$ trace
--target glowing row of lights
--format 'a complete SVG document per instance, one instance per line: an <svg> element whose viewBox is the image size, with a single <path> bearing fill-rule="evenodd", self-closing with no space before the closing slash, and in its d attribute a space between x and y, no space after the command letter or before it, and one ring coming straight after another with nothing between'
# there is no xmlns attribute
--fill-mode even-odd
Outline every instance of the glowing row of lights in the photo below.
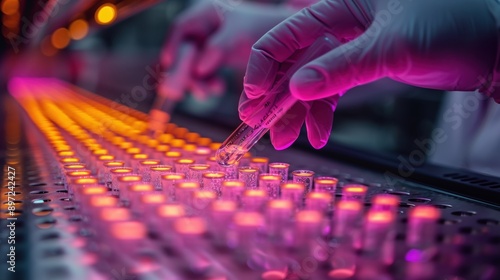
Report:
<svg viewBox="0 0 500 280"><path fill-rule="evenodd" d="M55 54L57 50L66 48L72 40L81 40L89 33L89 23L84 19L77 19L71 23L68 28L62 27L54 31L50 37L46 39L46 40L42 46L42 52L46 55L51 55ZM95 22L101 25L109 25L115 21L117 17L117 10L116 6L110 3L105 3L97 9L94 16Z"/></svg>
<svg viewBox="0 0 500 280"><path fill-rule="evenodd" d="M4 36L9 36L9 33L17 33L19 29L20 15L20 5L19 0L1 0L1 10L3 14L2 20L3 26L3 32Z"/></svg>

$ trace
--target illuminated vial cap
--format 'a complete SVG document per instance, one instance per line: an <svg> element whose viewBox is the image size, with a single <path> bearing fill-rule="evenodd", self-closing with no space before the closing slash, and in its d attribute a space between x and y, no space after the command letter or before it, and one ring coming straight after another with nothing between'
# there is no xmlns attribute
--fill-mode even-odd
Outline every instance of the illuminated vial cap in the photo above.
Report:
<svg viewBox="0 0 500 280"><path fill-rule="evenodd" d="M330 193L320 192L311 192L307 194L307 198L309 199L320 200L328 201L328 202L332 200L333 198L333 197Z"/></svg>
<svg viewBox="0 0 500 280"><path fill-rule="evenodd" d="M185 151L188 152L192 152L196 151L197 146L194 144L186 144L181 148Z"/></svg>
<svg viewBox="0 0 500 280"><path fill-rule="evenodd" d="M294 176L305 177L310 177L314 176L315 172L308 170L296 170L292 172L293 177Z"/></svg>
<svg viewBox="0 0 500 280"><path fill-rule="evenodd" d="M152 185L148 184L135 184L131 186L130 185L130 190L134 192L144 192L153 191L154 189Z"/></svg>
<svg viewBox="0 0 500 280"><path fill-rule="evenodd" d="M272 168L281 169L285 169L289 168L290 165L287 163L277 162L273 162L275 163L269 163L269 167Z"/></svg>
<svg viewBox="0 0 500 280"><path fill-rule="evenodd" d="M333 177L318 177L314 179L316 185L317 184L332 185L336 185L338 183L338 179L337 179Z"/></svg>
<svg viewBox="0 0 500 280"><path fill-rule="evenodd" d="M132 168L124 167L120 167L118 168L114 168L110 170L111 173L118 174L122 174L131 173L133 171Z"/></svg>
<svg viewBox="0 0 500 280"><path fill-rule="evenodd" d="M260 180L269 181L281 181L281 176L276 174L261 174L259 177Z"/></svg>
<svg viewBox="0 0 500 280"><path fill-rule="evenodd" d="M138 182L142 180L142 176L134 175L124 175L126 176L122 176L118 177L118 180L121 182Z"/></svg>
<svg viewBox="0 0 500 280"><path fill-rule="evenodd" d="M100 211L100 216L102 220L109 221L125 221L130 219L131 217L130 212L128 209L124 208L102 208Z"/></svg>
<svg viewBox="0 0 500 280"><path fill-rule="evenodd" d="M66 164L65 163L64 168L67 170L84 169L85 167L85 165L80 163L76 163L78 164Z"/></svg>
<svg viewBox="0 0 500 280"><path fill-rule="evenodd" d="M357 211L361 210L362 207L361 202L357 201L346 200L342 200L337 204L337 208L340 210L344 210Z"/></svg>
<svg viewBox="0 0 500 280"><path fill-rule="evenodd" d="M125 163L122 161L113 161L109 162L106 162L105 161L104 166L109 167L123 167Z"/></svg>
<svg viewBox="0 0 500 280"><path fill-rule="evenodd" d="M198 147L195 152L196 155L199 156L207 156L211 154L212 152L209 148L205 147Z"/></svg>
<svg viewBox="0 0 500 280"><path fill-rule="evenodd" d="M89 176L91 175L91 172L88 170L80 170L78 171L70 171L66 173L68 176L72 177Z"/></svg>
<svg viewBox="0 0 500 280"><path fill-rule="evenodd" d="M193 164L194 162L194 160L193 159L183 158L184 159L179 159L175 162L178 164L181 164L186 165Z"/></svg>
<svg viewBox="0 0 500 280"><path fill-rule="evenodd" d="M115 238L123 240L134 240L141 239L146 237L146 229L145 225L139 222L130 221L126 222L111 223L111 233Z"/></svg>
<svg viewBox="0 0 500 280"><path fill-rule="evenodd" d="M247 189L246 191L245 189L244 196L247 197L265 197L267 196L267 192L263 190L257 189Z"/></svg>
<svg viewBox="0 0 500 280"><path fill-rule="evenodd" d="M62 151L58 152L58 155L62 157L70 157L74 156L74 152L69 150L64 150L66 151Z"/></svg>
<svg viewBox="0 0 500 280"><path fill-rule="evenodd" d="M166 198L165 195L161 194L152 193L148 193L141 196L141 200L143 203L150 204L161 204L166 202Z"/></svg>
<svg viewBox="0 0 500 280"><path fill-rule="evenodd" d="M126 151L127 154L137 154L141 153L141 149L136 147L129 147L131 148L127 148Z"/></svg>
<svg viewBox="0 0 500 280"><path fill-rule="evenodd" d="M134 159L147 159L148 157L148 155L146 154L135 154L131 157Z"/></svg>
<svg viewBox="0 0 500 280"><path fill-rule="evenodd" d="M264 219L262 215L260 213L256 212L239 212L235 214L233 219L235 224L239 226L250 227L259 227L264 225Z"/></svg>
<svg viewBox="0 0 500 280"><path fill-rule="evenodd" d="M185 178L185 174L179 173L173 173L169 174L161 175L162 179L167 180L180 180Z"/></svg>
<svg viewBox="0 0 500 280"><path fill-rule="evenodd" d="M103 161L110 161L115 159L116 158L112 155L100 155L98 158L98 160Z"/></svg>
<svg viewBox="0 0 500 280"><path fill-rule="evenodd" d="M296 213L296 221L302 223L318 223L322 221L322 215L319 211L309 210L303 210Z"/></svg>
<svg viewBox="0 0 500 280"><path fill-rule="evenodd" d="M288 182L281 184L281 189L284 190L301 190L301 191L305 190L305 186L304 183L300 182Z"/></svg>
<svg viewBox="0 0 500 280"><path fill-rule="evenodd" d="M239 170L239 172L244 173L255 173L259 172L259 169L255 167L245 166L246 167L241 167L237 170Z"/></svg>
<svg viewBox="0 0 500 280"><path fill-rule="evenodd" d="M389 223L393 221L394 221L394 216L392 213L392 212L387 211L371 210L373 211L369 211L366 218L368 222L377 223Z"/></svg>
<svg viewBox="0 0 500 280"><path fill-rule="evenodd" d="M196 171L205 170L209 169L211 167L207 164L193 164L189 166L189 169L192 170Z"/></svg>
<svg viewBox="0 0 500 280"><path fill-rule="evenodd" d="M212 179L221 179L225 177L225 173L220 171L207 171L209 172L204 172L202 175L203 178ZM243 183L242 181L241 183Z"/></svg>
<svg viewBox="0 0 500 280"><path fill-rule="evenodd" d="M239 180L225 180L222 184L223 187L230 188L244 188L245 185L243 181Z"/></svg>
<svg viewBox="0 0 500 280"><path fill-rule="evenodd" d="M159 216L172 218L181 217L185 215L185 211L183 206L178 204L165 204L167 205L162 205L158 207L157 211Z"/></svg>
<svg viewBox="0 0 500 280"><path fill-rule="evenodd" d="M80 160L78 158L74 157L66 157L68 158L64 158L59 161L62 163L78 163Z"/></svg>
<svg viewBox="0 0 500 280"><path fill-rule="evenodd" d="M181 155L181 152L177 151L169 151L165 153L166 157L171 158L176 158L181 157L182 153Z"/></svg>
<svg viewBox="0 0 500 280"><path fill-rule="evenodd" d="M97 184L98 183L97 178L90 177L88 178L77 178L71 183L75 184L80 185Z"/></svg>
<svg viewBox="0 0 500 280"><path fill-rule="evenodd" d="M424 219L437 220L440 216L440 211L436 207L428 205L419 205L412 209L411 213L410 211L410 216L411 218Z"/></svg>
<svg viewBox="0 0 500 280"><path fill-rule="evenodd" d="M202 234L206 232L207 227L206 223L203 218L197 217L185 217L177 219L174 223L174 228L178 233L191 235L192 234Z"/></svg>
<svg viewBox="0 0 500 280"><path fill-rule="evenodd" d="M107 188L98 186L93 186L95 187L88 187L83 189L82 192L85 195L93 195L102 194L106 194L108 190Z"/></svg>
<svg viewBox="0 0 500 280"><path fill-rule="evenodd" d="M115 206L118 204L118 200L116 197L100 195L95 195L97 196L92 196L90 199L90 205L93 207L108 207Z"/></svg>
<svg viewBox="0 0 500 280"><path fill-rule="evenodd" d="M231 212L235 211L237 207L236 202L228 200L217 200L212 203L211 207L213 211L222 212Z"/></svg>
<svg viewBox="0 0 500 280"><path fill-rule="evenodd" d="M156 165L160 164L160 161L159 160L149 159L147 160L143 160L139 162L142 165Z"/></svg>
<svg viewBox="0 0 500 280"><path fill-rule="evenodd" d="M268 203L268 208L277 209L292 209L293 207L293 203L291 200L283 199L277 199L273 200L270 200Z"/></svg>
<svg viewBox="0 0 500 280"><path fill-rule="evenodd" d="M177 182L176 184L176 187L180 189L198 189L200 188L200 184L198 182L194 181L185 181L181 182Z"/></svg>
<svg viewBox="0 0 500 280"><path fill-rule="evenodd" d="M151 166L150 169L151 171L162 172L170 171L172 170L172 166L166 165L160 165L158 166Z"/></svg>
<svg viewBox="0 0 500 280"><path fill-rule="evenodd" d="M346 185L345 187L344 185L343 192L346 193L357 193L361 194L366 193L368 188L366 186L362 185Z"/></svg>

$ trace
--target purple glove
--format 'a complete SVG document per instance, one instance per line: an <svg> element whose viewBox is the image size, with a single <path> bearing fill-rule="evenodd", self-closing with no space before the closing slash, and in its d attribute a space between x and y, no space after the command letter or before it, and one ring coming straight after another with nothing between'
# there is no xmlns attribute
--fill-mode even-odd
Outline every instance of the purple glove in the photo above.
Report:
<svg viewBox="0 0 500 280"><path fill-rule="evenodd" d="M417 1L405 0L324 0L290 17L263 36L253 47L245 78L245 93L247 99L256 99L264 95L278 77L283 65L290 64L298 51L308 46L318 37L325 33L332 33L344 44L305 65L292 76L290 83L291 94L300 100L315 102L298 104L288 113L295 115L280 132L272 128L271 134L272 142L277 149L287 148L296 138L305 119L309 140L315 148L323 147L329 138L337 96L350 88L386 77L412 85L443 90L482 90L500 101L500 94L492 89L491 80L497 55L497 24L492 11L499 5L492 0L421 0ZM243 121L252 109L248 102L239 110Z"/></svg>

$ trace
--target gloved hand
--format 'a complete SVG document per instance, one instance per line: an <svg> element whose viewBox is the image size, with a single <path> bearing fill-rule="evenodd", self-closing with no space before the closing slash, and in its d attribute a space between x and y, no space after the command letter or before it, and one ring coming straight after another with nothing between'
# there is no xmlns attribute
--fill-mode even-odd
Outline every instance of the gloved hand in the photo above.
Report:
<svg viewBox="0 0 500 280"><path fill-rule="evenodd" d="M215 77L217 70L223 66L230 66L244 72L252 46L264 33L298 10L287 7L237 1L232 1L235 5L226 5L225 1L209 0L204 0L197 3L181 14L174 24L172 31L162 53L161 62L163 68L167 69L175 63L175 58L179 53L182 46L187 41L194 42L197 47L195 58L188 77L180 80L187 81L183 88L189 88L198 99L203 99L212 94L221 94L223 90ZM178 97L179 93L175 92L171 94Z"/></svg>
<svg viewBox="0 0 500 280"><path fill-rule="evenodd" d="M317 100L308 104L310 108L297 106L288 112L295 115L288 127L280 133L271 130L271 140L277 149L287 148L297 138L299 130L305 120L310 143L316 148L322 147L328 141L336 103L331 97L337 97L350 88L386 77L412 85L443 90L489 90L486 81L492 74L498 50L496 24L492 10L493 0L421 0L417 1L405 0L325 0L301 11L280 24L267 33L253 46L245 78L244 91L247 99L257 99L266 93L276 79L283 64L292 63L296 53L309 45L318 37L325 33L331 33L344 44L305 65L292 76L289 87L292 95L303 101ZM240 116L244 119L252 108L247 103L245 108L240 108Z"/></svg>

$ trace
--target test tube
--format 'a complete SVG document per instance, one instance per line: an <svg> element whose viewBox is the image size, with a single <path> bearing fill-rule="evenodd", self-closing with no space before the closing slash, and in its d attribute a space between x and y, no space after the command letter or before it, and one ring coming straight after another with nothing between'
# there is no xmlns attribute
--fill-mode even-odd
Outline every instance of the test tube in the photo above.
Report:
<svg viewBox="0 0 500 280"><path fill-rule="evenodd" d="M262 173L266 173L268 172L268 168L269 158L263 157L254 157L250 159L250 166L259 169L259 172Z"/></svg>
<svg viewBox="0 0 500 280"><path fill-rule="evenodd" d="M134 185L142 182L142 176L135 174L128 174L121 176L117 176L117 181L118 183L117 188L120 200L128 204L130 203L130 196L129 191L130 187Z"/></svg>
<svg viewBox="0 0 500 280"><path fill-rule="evenodd" d="M264 224L264 217L259 212L238 212L233 216L234 232L230 241L231 247L235 247L236 260L243 264L251 263L254 258L258 255L259 249L259 233L263 230Z"/></svg>
<svg viewBox="0 0 500 280"><path fill-rule="evenodd" d="M83 214L88 216L89 218L88 220L92 223L98 219L98 217L101 208L108 208L117 207L119 202L119 200L115 197L107 195L93 195L89 197L88 202L88 207L82 207L81 209Z"/></svg>
<svg viewBox="0 0 500 280"><path fill-rule="evenodd" d="M87 177L92 176L90 170L82 169L81 170L75 171L66 171L63 177L61 178L64 178L64 182L71 182L73 180L77 178L83 177ZM68 184L66 183L65 183L66 189Z"/></svg>
<svg viewBox="0 0 500 280"><path fill-rule="evenodd" d="M434 259L438 252L438 247L435 240L436 240L437 221L440 216L440 211L435 207L428 205L419 205L412 209L409 214L406 243L408 249L405 256L406 264L406 268L405 275L407 279L415 280L418 279L431 279L435 278L437 268Z"/></svg>
<svg viewBox="0 0 500 280"><path fill-rule="evenodd" d="M245 184L245 188L248 189L256 189L258 186L258 181L259 169L258 169L254 167L246 166L244 167L240 167L239 170L239 174L238 178L244 182Z"/></svg>
<svg viewBox="0 0 500 280"><path fill-rule="evenodd" d="M259 188L264 190L267 191L269 197L272 198L277 198L279 197L279 193L281 181L282 180L281 175L275 174L265 173L263 173L259 175L259 185L258 183Z"/></svg>
<svg viewBox="0 0 500 280"><path fill-rule="evenodd" d="M206 159L206 163L210 165L210 170L215 171L220 171L221 169L221 168L217 162L215 156L211 156Z"/></svg>
<svg viewBox="0 0 500 280"><path fill-rule="evenodd" d="M228 166L221 166L220 165L219 170L224 172L226 177L224 178L229 179L238 179L239 175L239 164L237 163L232 164L234 165Z"/></svg>
<svg viewBox="0 0 500 280"><path fill-rule="evenodd" d="M281 184L280 188L281 196L282 199L287 199L291 200L294 204L296 208L301 208L304 196L305 190L305 186L303 182L286 182Z"/></svg>
<svg viewBox="0 0 500 280"><path fill-rule="evenodd" d="M315 172L310 170L296 170L292 172L292 178L293 182L301 182L304 184L306 193L312 191L312 190L314 186L314 176Z"/></svg>
<svg viewBox="0 0 500 280"><path fill-rule="evenodd" d="M113 248L115 252L119 249L119 251L126 255L133 255L139 252L142 248L143 250L146 239L147 230L144 224L140 222L134 221L125 221L121 222L110 223L110 234L111 240L110 244ZM117 254L116 257L121 258L124 256Z"/></svg>
<svg viewBox="0 0 500 280"><path fill-rule="evenodd" d="M91 197L97 195L107 195L109 190L105 187L97 185L93 185L95 186L90 186L83 188L78 189L78 192L74 199L76 203L77 202L80 203L82 207L79 208L81 209L85 208L89 206L89 202Z"/></svg>
<svg viewBox="0 0 500 280"><path fill-rule="evenodd" d="M306 195L305 205L305 209L310 210L314 210L319 211L324 214L329 212L331 210L331 206L333 202L333 198L332 194L324 192L311 192Z"/></svg>
<svg viewBox="0 0 500 280"><path fill-rule="evenodd" d="M177 151L182 153L183 151L182 147L186 144L185 140L176 138L170 141L170 146L172 151Z"/></svg>
<svg viewBox="0 0 500 280"><path fill-rule="evenodd" d="M150 184L144 183L137 183L129 186L128 192L127 196L131 206L136 208L139 203L138 199L139 200L141 196L148 193L152 193L154 191L154 187Z"/></svg>
<svg viewBox="0 0 500 280"><path fill-rule="evenodd" d="M222 183L221 195L221 199L226 200L231 200L236 202L239 203L241 202L241 198L245 189L245 185L243 181L234 179L235 180L224 180Z"/></svg>
<svg viewBox="0 0 500 280"><path fill-rule="evenodd" d="M211 234L212 232L212 238L216 246L224 247L228 245L227 242L227 232L234 214L235 214L237 207L236 201L226 200L216 200L211 204L209 214L210 223L209 223Z"/></svg>
<svg viewBox="0 0 500 280"><path fill-rule="evenodd" d="M253 211L260 211L263 207L268 199L266 191L258 189L247 189L243 192L242 201L242 206L244 210Z"/></svg>
<svg viewBox="0 0 500 280"><path fill-rule="evenodd" d="M282 183L288 180L288 174L289 166L291 166L287 163L279 162L272 162L274 163L269 163L268 169L269 167L269 173L273 174L277 174L281 176L281 181Z"/></svg>
<svg viewBox="0 0 500 280"><path fill-rule="evenodd" d="M99 219L97 220L94 228L96 233L99 233L98 237L103 244L107 243L107 242L111 241L111 237L109 235L109 224L116 222L129 221L132 217L129 209L121 207L104 207L98 209L99 213L98 215Z"/></svg>
<svg viewBox="0 0 500 280"><path fill-rule="evenodd" d="M166 174L170 174L172 171L172 166L168 165L157 165L155 166L150 166L149 169L149 174L151 179L150 181L157 191L158 190L162 190L162 176Z"/></svg>
<svg viewBox="0 0 500 280"><path fill-rule="evenodd" d="M224 179L225 175L224 172L218 171L204 171L202 175L202 188L213 192L218 196L221 194L221 189Z"/></svg>
<svg viewBox="0 0 500 280"><path fill-rule="evenodd" d="M197 190L200 189L200 184L196 181L186 180L182 180L184 181L176 182L175 185L175 197L176 201L180 203L185 205L189 205L191 197L192 197L192 193Z"/></svg>
<svg viewBox="0 0 500 280"><path fill-rule="evenodd" d="M146 192L140 196L137 207L134 207L136 211L137 211L144 216L154 215L156 209L161 205L166 203L167 202L167 198L164 194L158 193L152 192L154 193L148 192Z"/></svg>
<svg viewBox="0 0 500 280"><path fill-rule="evenodd" d="M176 249L179 253L182 259L186 269L193 273L202 274L208 271L212 267L212 262L209 257L203 244L203 236L207 230L207 226L205 220L199 217L183 217L177 219L174 223L174 230L179 236L179 241L176 245Z"/></svg>
<svg viewBox="0 0 500 280"><path fill-rule="evenodd" d="M122 167L125 165L124 161L119 161L116 160L112 161L103 163L103 167L102 169L98 171L98 178L100 183L105 183L109 188L110 184L111 186L112 178L110 170L113 168Z"/></svg>
<svg viewBox="0 0 500 280"><path fill-rule="evenodd" d="M106 154L108 155L101 155L97 157L96 162L96 167L93 173L98 175L98 179L99 177L99 172L104 168L103 164L106 162L110 162L115 160L115 157L112 155Z"/></svg>
<svg viewBox="0 0 500 280"><path fill-rule="evenodd" d="M203 180L202 175L205 171L209 170L209 166L210 167L208 164L195 164L197 163L189 165L189 168L187 176L188 179L197 181L201 184L203 184Z"/></svg>
<svg viewBox="0 0 500 280"><path fill-rule="evenodd" d="M191 203L190 205L193 213L192 214L199 216L204 216L204 215L207 211L209 206L217 197L216 193L213 192L209 190L205 190L197 189L199 190L195 190L192 194L192 198Z"/></svg>
<svg viewBox="0 0 500 280"><path fill-rule="evenodd" d="M190 165L194 163L194 160L192 159L186 158L182 158L177 160L176 160L174 164L174 169L176 173L182 173L188 176L189 168Z"/></svg>
<svg viewBox="0 0 500 280"><path fill-rule="evenodd" d="M169 173L163 174L161 177L162 188L163 192L170 199L168 200L173 200L173 199L175 195L175 183L179 181L181 181L185 179L185 174L179 173L175 173L171 172Z"/></svg>
<svg viewBox="0 0 500 280"><path fill-rule="evenodd" d="M395 218L395 213L388 211L370 209L367 215L364 223L363 246L363 256L373 261L378 262L378 266L391 265L394 261L394 246L395 232L394 228Z"/></svg>
<svg viewBox="0 0 500 280"><path fill-rule="evenodd" d="M150 182L151 180L150 167L160 165L160 160L150 159L146 159L148 160L140 160L139 162L138 169L138 173L142 175L143 177L143 181L146 182Z"/></svg>
<svg viewBox="0 0 500 280"><path fill-rule="evenodd" d="M367 187L363 185L353 184L348 184L350 185L345 185L342 189L342 200L351 200L358 201L362 203L364 203L365 197L368 189Z"/></svg>
<svg viewBox="0 0 500 280"><path fill-rule="evenodd" d="M334 213L334 219L332 219L332 237L334 241L338 245L330 257L330 264L332 268L329 273L329 276L333 278L345 277L349 277L353 276L356 269L356 254L355 243L360 242L360 235L359 222L362 216L362 203L355 200L341 200L338 203Z"/></svg>
<svg viewBox="0 0 500 280"><path fill-rule="evenodd" d="M317 192L324 192L328 193L335 194L336 187L338 182L338 179L333 177L316 177L314 180L314 191Z"/></svg>
<svg viewBox="0 0 500 280"><path fill-rule="evenodd" d="M163 204L158 207L155 215L148 216L150 223L149 223L155 232L158 233L161 238L167 245L171 246L174 240L173 237L173 225L176 220L186 215L184 207L180 204L174 203L169 204Z"/></svg>
<svg viewBox="0 0 500 280"><path fill-rule="evenodd" d="M124 176L122 175L132 174L133 171L132 168L128 167L113 167L115 168L110 168L111 182L110 186L109 186L111 189L113 194L117 195L118 193L118 187L119 185L117 179L118 176Z"/></svg>
<svg viewBox="0 0 500 280"><path fill-rule="evenodd" d="M92 176L81 176L83 177L79 177L72 179L68 186L68 193L72 196L74 196L78 192L80 188L86 188L84 187L94 186L98 184L98 179Z"/></svg>
<svg viewBox="0 0 500 280"><path fill-rule="evenodd" d="M294 242L294 246L298 252L299 258L300 260L308 256L313 255L313 245L316 240L321 237L322 230L323 224L323 215L321 212L314 210L301 210L296 213L295 217Z"/></svg>
<svg viewBox="0 0 500 280"><path fill-rule="evenodd" d="M217 151L216 156L220 165L226 166L231 165L239 161L244 154L249 151L276 122L280 120L295 103L298 100L290 94L288 84L291 77L298 69L308 62L330 51L341 44L332 36L326 35L317 39L286 72L279 80L274 82L273 87L265 94L266 98L262 99L259 104L254 104L256 108L261 108L257 110L250 116L228 137ZM245 107L245 102L239 105ZM248 102L255 102L253 99Z"/></svg>
<svg viewBox="0 0 500 280"><path fill-rule="evenodd" d="M274 199L268 201L265 211L266 223L266 231L268 236L274 243L278 243L282 245L291 242L288 237L291 230L292 220L294 210L294 206L292 201L287 199Z"/></svg>
<svg viewBox="0 0 500 280"><path fill-rule="evenodd" d="M184 157L187 158L194 158L194 152L195 152L197 147L196 145L191 143L186 143L182 148L182 152Z"/></svg>

